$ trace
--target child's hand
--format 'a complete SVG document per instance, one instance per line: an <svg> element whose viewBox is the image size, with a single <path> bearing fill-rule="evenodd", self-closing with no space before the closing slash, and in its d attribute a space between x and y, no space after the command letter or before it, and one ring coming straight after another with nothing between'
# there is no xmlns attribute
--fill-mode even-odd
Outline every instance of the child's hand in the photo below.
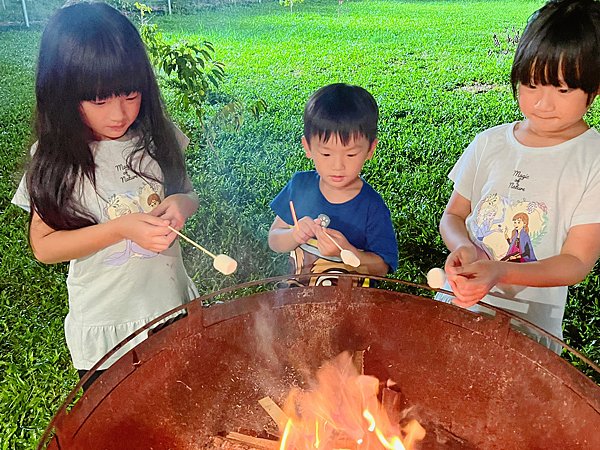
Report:
<svg viewBox="0 0 600 450"><path fill-rule="evenodd" d="M298 221L298 227L294 226L292 230L292 236L294 240L298 245L305 244L313 237L315 236L315 230L317 227L315 224L313 219L307 216L305 216Z"/></svg>
<svg viewBox="0 0 600 450"><path fill-rule="evenodd" d="M170 226L179 231L183 228L186 219L192 215L198 209L198 204L191 199L189 195L185 194L173 194L166 198L150 212L147 214L163 219L168 220Z"/></svg>
<svg viewBox="0 0 600 450"><path fill-rule="evenodd" d="M170 224L169 220L162 219L146 213L134 213L119 217L113 220L118 225L118 229L123 239L129 239L137 244L144 249L158 253L168 248L177 236L166 227Z"/></svg>
<svg viewBox="0 0 600 450"><path fill-rule="evenodd" d="M315 235L318 241L318 251L324 256L340 256L341 253L339 249L331 239L324 234L326 233L344 249L352 251L356 254L358 253L354 247L350 244L342 233L336 230L328 228L324 229L318 225Z"/></svg>
<svg viewBox="0 0 600 450"><path fill-rule="evenodd" d="M472 306L488 294L491 288L495 286L503 277L508 263L499 261L480 260L458 267L454 267L454 274L448 277L448 281L456 298L453 302L458 305L466 308Z"/></svg>
<svg viewBox="0 0 600 450"><path fill-rule="evenodd" d="M477 248L473 245L465 246L458 246L447 258L445 265L445 272L450 275L456 274L457 269L477 261L478 257Z"/></svg>

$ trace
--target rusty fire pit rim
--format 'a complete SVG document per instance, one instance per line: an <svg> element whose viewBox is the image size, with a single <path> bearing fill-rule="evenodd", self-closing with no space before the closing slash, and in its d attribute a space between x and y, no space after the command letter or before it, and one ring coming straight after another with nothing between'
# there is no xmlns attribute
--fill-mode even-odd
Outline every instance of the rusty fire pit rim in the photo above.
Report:
<svg viewBox="0 0 600 450"><path fill-rule="evenodd" d="M168 311L141 327L118 344L99 360L81 379L67 396L52 418L37 445L35 450L42 450L46 448L59 417L68 414L67 408L72 405L80 390L90 377L97 371L100 366L126 344L142 333L151 329L160 322L175 315L181 311L187 311L192 303L199 304L203 309L202 302L220 295L255 286L293 279L311 278L311 274L304 275L286 275L251 281L221 289L217 291L199 297L186 304L179 306ZM513 319L522 324L533 329L553 341L579 358L600 374L600 367L591 361L579 352L561 340L535 325L507 311L480 300L481 304L499 314L509 321ZM376 276L368 276L371 280L391 282L397 284L409 286L450 295L454 293L443 289L434 289L429 286L398 279ZM335 275L340 278L350 280L356 278L364 278L364 275L356 274L341 273ZM490 293L489 295L504 298L503 296ZM351 285L348 281L347 286L351 290ZM361 289L370 289L362 287ZM324 286L321 288L329 288ZM450 305L458 308L458 306Z"/></svg>

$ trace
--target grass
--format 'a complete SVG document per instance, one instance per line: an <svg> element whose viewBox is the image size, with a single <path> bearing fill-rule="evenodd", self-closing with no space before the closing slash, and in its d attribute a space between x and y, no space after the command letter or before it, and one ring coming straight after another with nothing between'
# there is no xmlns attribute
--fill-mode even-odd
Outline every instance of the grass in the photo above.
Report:
<svg viewBox="0 0 600 450"><path fill-rule="evenodd" d="M185 232L208 249L229 254L239 262L239 271L226 279L213 270L210 260L189 245L184 248L185 264L203 294L225 286L284 273L286 256L272 253L265 242L272 217L268 204L295 171L312 167L301 151L302 109L309 95L324 84L341 81L362 85L373 93L381 109L380 141L375 159L365 165L364 176L382 195L390 207L399 242L400 266L394 277L423 283L425 270L442 264L447 253L436 227L452 188L446 174L475 134L492 126L521 118L507 82L512 56L509 44L494 46L493 33L503 39L514 27L521 30L530 14L544 3L539 1L357 1L343 3L310 0L294 7L294 16L276 2L204 12L200 15L156 17L161 30L181 38L209 40L215 44L218 59L226 63L227 79L217 94L211 95L211 111L232 97L248 101L264 98L270 109L259 121L247 120L239 133L220 132L215 143L223 171L211 151L202 145L197 122L179 111L170 92L164 91L172 116L193 140L188 152L189 173L202 202L199 211L187 223ZM3 251L0 267L0 418L0 449L32 448L52 415L77 380L64 340L63 320L67 310L65 281L67 265L44 266L33 259L27 247L27 217L9 202L22 171L19 161L30 144L36 53L41 31L10 31L0 34L0 237ZM599 272L596 267L588 279L570 291L565 327L567 340L598 362ZM588 115L589 124L597 125L600 117L596 108Z"/></svg>

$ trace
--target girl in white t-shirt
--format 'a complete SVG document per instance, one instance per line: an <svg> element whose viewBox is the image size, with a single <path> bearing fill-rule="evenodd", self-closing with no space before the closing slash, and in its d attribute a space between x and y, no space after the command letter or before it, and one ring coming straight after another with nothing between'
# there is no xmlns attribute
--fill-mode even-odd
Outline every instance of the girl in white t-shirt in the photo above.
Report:
<svg viewBox="0 0 600 450"><path fill-rule="evenodd" d="M600 135L586 124L583 118L598 92L600 85L600 3L589 0L550 1L532 16L518 44L511 73L511 83L525 120L492 128L478 135L463 154L450 174L455 187L440 223L441 234L450 251L445 266L450 286L455 296L453 303L470 308L485 297L485 301L513 312L560 338L568 285L582 281L593 267L600 252ZM486 296L490 290L503 293L503 298ZM518 230L510 237L509 230ZM546 339L543 344L553 347Z"/></svg>
<svg viewBox="0 0 600 450"><path fill-rule="evenodd" d="M165 116L158 86L143 43L134 25L115 9L103 3L87 4L83 3L61 9L52 17L43 34L40 47L36 85L37 114L36 125L37 142L32 149L32 161L12 202L31 212L30 243L37 260L48 264L71 261L67 283L69 294L69 312L65 322L66 339L75 367L82 375L119 342L151 320L197 296L196 288L185 272L176 235L168 226L179 230L198 207L198 199L186 173L183 150L189 141ZM144 337L140 336L102 365L103 370Z"/></svg>

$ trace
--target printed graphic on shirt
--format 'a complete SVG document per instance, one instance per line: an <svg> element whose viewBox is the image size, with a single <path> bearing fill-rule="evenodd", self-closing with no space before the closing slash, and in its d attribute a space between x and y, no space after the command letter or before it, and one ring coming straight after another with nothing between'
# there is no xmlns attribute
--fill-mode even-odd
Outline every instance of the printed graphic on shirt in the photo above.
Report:
<svg viewBox="0 0 600 450"><path fill-rule="evenodd" d="M124 164L118 164L115 166L115 170L122 173L121 174L120 179L122 183L124 183L133 180L139 176L136 174Z"/></svg>
<svg viewBox="0 0 600 450"><path fill-rule="evenodd" d="M490 259L513 262L525 262L536 261L535 249L541 242L545 234L548 221L546 204L540 202L523 200L510 201L508 197L501 197L496 194L490 194L477 204L476 216L470 220L470 228L475 244L487 253Z"/></svg>
<svg viewBox="0 0 600 450"><path fill-rule="evenodd" d="M102 212L109 220L129 214L140 212L149 212L161 202L160 197L152 188L149 184L145 184L136 192L128 191L121 194L116 194L110 197L107 204ZM131 258L137 258L146 259L155 257L157 253L144 249L137 244L128 239L126 241L126 247L124 251L110 254L102 263L115 266L120 266L124 264Z"/></svg>
<svg viewBox="0 0 600 450"><path fill-rule="evenodd" d="M521 186L521 182L524 180L529 179L529 174L525 174L518 170L515 170L513 174L514 179L513 181L509 183L509 188L521 191L525 191L525 187Z"/></svg>
<svg viewBox="0 0 600 450"><path fill-rule="evenodd" d="M313 276L286 281L286 284L293 286L337 286L339 278L335 274L358 273L356 269L341 262L339 258L335 257L326 257L321 255L317 247L317 240L313 238L309 242L298 247L290 253L289 266L289 273L298 275L303 274L309 274ZM371 281L367 278L361 278L352 279L353 286L369 286Z"/></svg>

